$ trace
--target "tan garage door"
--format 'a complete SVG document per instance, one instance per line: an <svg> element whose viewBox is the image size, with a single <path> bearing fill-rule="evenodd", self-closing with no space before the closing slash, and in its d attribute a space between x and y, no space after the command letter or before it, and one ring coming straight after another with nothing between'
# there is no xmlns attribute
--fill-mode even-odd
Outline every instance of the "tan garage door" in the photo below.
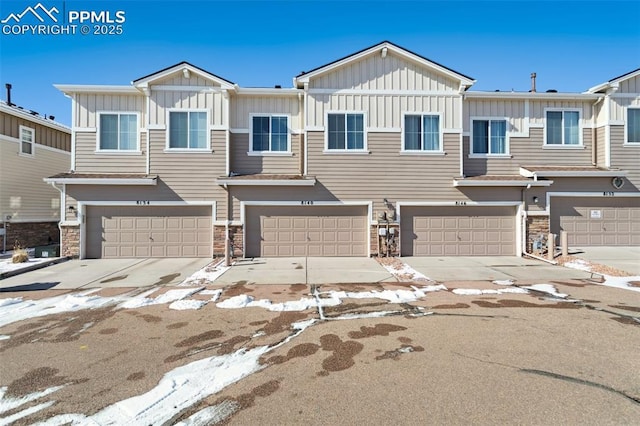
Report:
<svg viewBox="0 0 640 426"><path fill-rule="evenodd" d="M86 213L86 257L91 258L198 257L212 257L212 230L211 207L203 206L148 206L143 207L133 206L88 206Z"/></svg>
<svg viewBox="0 0 640 426"><path fill-rule="evenodd" d="M367 243L368 222L367 217L367 207L361 206L248 206L246 210L246 256L251 257L325 256L368 256Z"/></svg>
<svg viewBox="0 0 640 426"><path fill-rule="evenodd" d="M491 207L461 206L459 207L402 207L401 212L401 253L405 256L451 256L494 255L516 255L515 207Z"/></svg>
<svg viewBox="0 0 640 426"><path fill-rule="evenodd" d="M557 234L562 230L567 231L569 245L574 247L587 246L623 246L640 245L640 198L626 197L568 197L562 198L554 196L551 200L551 232Z"/></svg>

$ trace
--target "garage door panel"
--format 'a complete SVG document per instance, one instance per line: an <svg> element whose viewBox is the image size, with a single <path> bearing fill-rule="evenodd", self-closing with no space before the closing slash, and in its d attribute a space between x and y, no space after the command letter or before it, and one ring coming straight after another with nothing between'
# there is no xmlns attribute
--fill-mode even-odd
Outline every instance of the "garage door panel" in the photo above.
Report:
<svg viewBox="0 0 640 426"><path fill-rule="evenodd" d="M401 234L401 251L402 255L427 256L495 255L499 254L511 255L515 254L515 207L488 207L472 206L470 207L406 207L402 209Z"/></svg>
<svg viewBox="0 0 640 426"><path fill-rule="evenodd" d="M366 206L311 206L307 207L249 206L246 211L246 254L253 257L258 256L272 257L277 256L361 256L367 254L368 229L367 210ZM292 235L293 239L286 236Z"/></svg>

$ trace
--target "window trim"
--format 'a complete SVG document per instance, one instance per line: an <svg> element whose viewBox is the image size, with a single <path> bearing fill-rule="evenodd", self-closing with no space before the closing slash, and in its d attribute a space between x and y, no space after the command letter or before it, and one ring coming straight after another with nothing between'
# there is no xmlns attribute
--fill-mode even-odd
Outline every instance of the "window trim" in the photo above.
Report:
<svg viewBox="0 0 640 426"><path fill-rule="evenodd" d="M640 141L629 141L629 110L636 110L640 111L640 105L630 105L625 108L625 128L624 132L625 136L624 141L624 146L631 147L640 147Z"/></svg>
<svg viewBox="0 0 640 426"><path fill-rule="evenodd" d="M141 154L140 141L140 113L135 111L108 111L96 111L96 148L95 153L103 154L132 155ZM118 115L118 127L119 125L119 115L136 115L136 148L131 150L120 149L120 136L118 131L118 149L105 149L101 148L101 132L100 117L103 115Z"/></svg>
<svg viewBox="0 0 640 426"><path fill-rule="evenodd" d="M472 116L468 119L470 124L469 131L469 158L512 158L510 151L510 130L511 126L508 117L500 116ZM490 126L491 121L505 121L505 153L473 153L473 121L488 121ZM489 139L489 143L487 150L489 151L491 144ZM490 127L489 126L489 133L490 135Z"/></svg>
<svg viewBox="0 0 640 426"><path fill-rule="evenodd" d="M401 147L400 154L439 155L445 154L444 147L442 119L443 114L439 112L411 111L403 111L401 118ZM439 150L428 150L424 149L414 150L409 150L405 148L405 132L406 134L405 119L406 116L420 116L421 120L426 116L437 116L439 125L438 133ZM421 144L424 148L424 141L421 133Z"/></svg>
<svg viewBox="0 0 640 426"><path fill-rule="evenodd" d="M582 108L553 108L544 108L544 118L543 141L543 149L584 149L582 114ZM562 144L549 144L547 140L548 121L547 116L547 112L563 112L562 120L563 124L562 135ZM576 145L570 145L565 143L564 138L564 112L578 112L578 139L579 143Z"/></svg>
<svg viewBox="0 0 640 426"><path fill-rule="evenodd" d="M35 157L35 129L27 126L21 125L19 127L19 155L26 157ZM31 131L31 138L32 138L31 142L23 141L22 134L23 130ZM23 152L23 143L27 143L31 145L31 153L27 153Z"/></svg>
<svg viewBox="0 0 640 426"><path fill-rule="evenodd" d="M330 110L324 112L324 147L323 154L369 154L367 137L368 129L367 122L368 124L368 117L366 111L354 110L351 111L347 110ZM362 115L363 119L363 149L329 149L329 134L328 115L337 115L339 114L345 115L345 126L346 124L346 114L358 115Z"/></svg>
<svg viewBox="0 0 640 426"><path fill-rule="evenodd" d="M167 108L166 113L166 140L164 152L175 153L195 153L212 152L211 145L211 135L210 114L208 109L194 109L188 108L184 109L180 108ZM170 133L171 129L170 122L170 114L173 112L187 112L185 113L197 112L206 114L206 139L207 145L203 148L170 148ZM187 132L188 138L190 134ZM189 145L189 138L187 142Z"/></svg>
<svg viewBox="0 0 640 426"><path fill-rule="evenodd" d="M292 156L291 137L292 133L291 122L291 114L267 113L249 113L249 149L247 153L250 156ZM253 117L268 117L270 122L269 141L269 150L263 151L257 151L253 149ZM287 119L287 151L272 151L271 148L272 144L271 121L272 117L283 117Z"/></svg>

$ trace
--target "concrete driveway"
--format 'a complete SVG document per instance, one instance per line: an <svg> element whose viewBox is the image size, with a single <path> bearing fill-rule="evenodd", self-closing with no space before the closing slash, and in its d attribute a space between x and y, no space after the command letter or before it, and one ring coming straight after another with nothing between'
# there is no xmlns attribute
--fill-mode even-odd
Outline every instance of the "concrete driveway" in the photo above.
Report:
<svg viewBox="0 0 640 426"><path fill-rule="evenodd" d="M278 284L307 284L396 282L398 281L373 258L335 257L293 257L289 258L268 258L240 259L226 272L216 280L216 284L228 285L237 283Z"/></svg>
<svg viewBox="0 0 640 426"><path fill-rule="evenodd" d="M570 254L588 261L605 265L630 273L635 276L640 276L640 247L636 246L616 247L611 246L609 247L596 247L574 248L570 249Z"/></svg>
<svg viewBox="0 0 640 426"><path fill-rule="evenodd" d="M577 279L588 278L592 275L587 272L566 268L536 260L512 256L480 256L474 257L459 256L455 257L403 257L401 260L419 272L436 281L507 280L505 279L517 280L538 279L542 280L565 279Z"/></svg>
<svg viewBox="0 0 640 426"><path fill-rule="evenodd" d="M149 258L147 259L99 259L73 260L11 277L0 281L0 291L20 291L54 289L80 289L114 287L141 287L179 283L214 260L206 258Z"/></svg>

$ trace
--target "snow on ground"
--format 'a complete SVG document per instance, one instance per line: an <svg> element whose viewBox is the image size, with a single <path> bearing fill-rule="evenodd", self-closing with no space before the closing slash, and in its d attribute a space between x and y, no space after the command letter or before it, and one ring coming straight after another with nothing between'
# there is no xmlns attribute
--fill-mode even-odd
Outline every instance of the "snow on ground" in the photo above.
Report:
<svg viewBox="0 0 640 426"><path fill-rule="evenodd" d="M185 279L182 283L178 284L180 286L196 286L208 283L212 283L220 276L226 272L230 267L224 265L224 259L215 262L210 264L198 271L197 271L189 277Z"/></svg>
<svg viewBox="0 0 640 426"><path fill-rule="evenodd" d="M400 281L405 281L409 280L414 281L433 281L423 274L417 271L407 264L403 262L397 258L393 258L393 263L388 264L387 261L381 261L380 264L390 273Z"/></svg>
<svg viewBox="0 0 640 426"><path fill-rule="evenodd" d="M26 268L46 262L50 262L53 258L29 258L27 262L19 263L12 263L11 257L6 259L0 259L0 273L10 272Z"/></svg>
<svg viewBox="0 0 640 426"><path fill-rule="evenodd" d="M509 279L505 280L495 280L491 282L494 284L504 286L512 286L514 283L514 281Z"/></svg>
<svg viewBox="0 0 640 426"><path fill-rule="evenodd" d="M632 282L640 282L640 276L632 276L618 277L592 271L590 263L581 259L576 259L563 264L563 266L579 270L596 273L599 275L603 276L604 280L600 285L634 291L640 292L640 287L635 287L629 284Z"/></svg>
<svg viewBox="0 0 640 426"><path fill-rule="evenodd" d="M176 310L197 310L201 308L208 303L208 301L200 300L178 300L173 302L169 305L169 309Z"/></svg>
<svg viewBox="0 0 640 426"><path fill-rule="evenodd" d="M529 292L523 288L515 287L509 287L511 288L497 289L467 289L461 288L453 289L452 293L459 295L472 295L495 294L507 294L505 293L514 294L528 294Z"/></svg>
<svg viewBox="0 0 640 426"><path fill-rule="evenodd" d="M121 304L120 307L130 309L153 305L170 303L184 299L204 289L203 287L198 287L200 288L176 289L170 290L163 294L162 294L155 298L141 297L135 297Z"/></svg>
<svg viewBox="0 0 640 426"><path fill-rule="evenodd" d="M13 410L49 395L63 388L65 385L52 387L42 391L36 392L17 398L5 396L8 388L6 386L0 387L0 416L9 411ZM0 417L0 426L8 425L16 421L21 418L25 417L50 406L56 402L54 401L49 401L49 402L36 405L8 416L4 416Z"/></svg>
<svg viewBox="0 0 640 426"><path fill-rule="evenodd" d="M559 293L556 288L556 287L551 284L533 284L535 285L521 287L525 289L541 292L548 294L554 297L561 298L567 298L569 294Z"/></svg>

